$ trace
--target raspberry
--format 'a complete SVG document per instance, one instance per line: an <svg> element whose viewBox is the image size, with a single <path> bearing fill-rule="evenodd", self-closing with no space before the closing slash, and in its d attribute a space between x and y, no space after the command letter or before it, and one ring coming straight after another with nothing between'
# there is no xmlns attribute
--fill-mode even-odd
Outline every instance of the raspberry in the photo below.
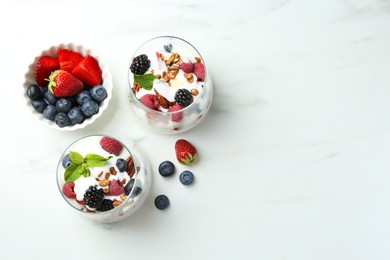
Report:
<svg viewBox="0 0 390 260"><path fill-rule="evenodd" d="M103 149L111 154L113 154L117 156L120 154L123 147L123 146L121 143L114 139L105 136L100 140L100 144Z"/></svg>
<svg viewBox="0 0 390 260"><path fill-rule="evenodd" d="M193 99L192 94L186 89L179 89L175 94L174 99L176 100L177 104L183 107L186 107L192 103Z"/></svg>
<svg viewBox="0 0 390 260"><path fill-rule="evenodd" d="M198 62L194 64L193 72L197 78L198 80L199 81L204 81L205 77L205 69L203 63L199 62Z"/></svg>
<svg viewBox="0 0 390 260"><path fill-rule="evenodd" d="M171 118L173 122L177 122L181 120L182 118L182 112L176 112L178 113L173 113L171 114ZM182 109L183 109L183 107L177 104L173 105L168 111L169 112L173 112L178 111Z"/></svg>
<svg viewBox="0 0 390 260"><path fill-rule="evenodd" d="M143 54L134 58L130 67L130 69L133 74L142 75L149 69L150 65L150 60L149 60L147 55Z"/></svg>
<svg viewBox="0 0 390 260"><path fill-rule="evenodd" d="M184 63L184 62L180 64L179 67L182 70L186 73L192 73L193 71L194 65L191 63Z"/></svg>
<svg viewBox="0 0 390 260"><path fill-rule="evenodd" d="M118 196L124 193L124 188L122 184L119 180L112 180L109 185L109 195Z"/></svg>
<svg viewBox="0 0 390 260"><path fill-rule="evenodd" d="M140 100L144 105L152 109L157 110L159 107L159 103L156 95L150 94L145 94Z"/></svg>
<svg viewBox="0 0 390 260"><path fill-rule="evenodd" d="M73 188L74 188L75 184L74 182L68 182L64 184L63 189L63 193L66 197L71 199L76 198L76 195Z"/></svg>

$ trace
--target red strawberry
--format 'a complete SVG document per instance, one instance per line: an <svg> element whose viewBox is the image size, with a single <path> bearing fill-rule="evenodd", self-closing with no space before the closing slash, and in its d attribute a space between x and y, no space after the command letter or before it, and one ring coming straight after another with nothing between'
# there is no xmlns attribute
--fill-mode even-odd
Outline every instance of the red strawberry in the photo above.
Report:
<svg viewBox="0 0 390 260"><path fill-rule="evenodd" d="M42 56L40 57L39 57L35 64L34 73L35 79L38 85L41 86L46 86L48 82L45 79L49 77L51 73L52 72L58 69L60 65L57 59L47 56Z"/></svg>
<svg viewBox="0 0 390 260"><path fill-rule="evenodd" d="M183 139L180 139L176 141L175 145L175 149L177 160L182 164L187 165L195 163L197 161L198 157L197 149L189 142L188 141Z"/></svg>
<svg viewBox="0 0 390 260"><path fill-rule="evenodd" d="M87 55L76 65L72 71L72 74L76 76L78 78L83 82L92 87L93 87L102 83L102 72L99 65L97 60L93 57L89 55Z"/></svg>
<svg viewBox="0 0 390 260"><path fill-rule="evenodd" d="M203 63L199 62L196 62L194 65L193 72L197 78L199 82L200 81L204 81L205 77L205 69Z"/></svg>
<svg viewBox="0 0 390 260"><path fill-rule="evenodd" d="M68 198L72 198L70 199L76 198L76 193L75 195L74 189L75 183L73 182L68 182L64 184L63 189L63 194Z"/></svg>
<svg viewBox="0 0 390 260"><path fill-rule="evenodd" d="M117 196L118 196L124 193L124 188L122 184L119 180L111 180L109 186L109 191L108 195Z"/></svg>
<svg viewBox="0 0 390 260"><path fill-rule="evenodd" d="M169 108L168 112L177 112L176 113L172 113L171 116L172 121L177 122L181 120L182 118L182 112L178 112L175 111L178 111L182 109L183 109L183 107L177 104L174 105L170 108Z"/></svg>
<svg viewBox="0 0 390 260"><path fill-rule="evenodd" d="M48 87L50 92L56 97L68 97L73 96L77 94L81 91L83 90L83 83L69 72L61 70L56 70L50 75L49 80L49 85Z"/></svg>
<svg viewBox="0 0 390 260"><path fill-rule="evenodd" d="M185 72L186 73L192 73L194 68L194 65L193 64L189 62L190 63L186 63L182 62L179 66L179 68Z"/></svg>
<svg viewBox="0 0 390 260"><path fill-rule="evenodd" d="M114 139L105 136L100 140L100 144L103 149L109 153L114 155L119 156L123 147L123 146L121 143Z"/></svg>
<svg viewBox="0 0 390 260"><path fill-rule="evenodd" d="M159 102L156 95L150 94L145 94L140 100L144 105L152 109L153 109L157 110L159 107Z"/></svg>
<svg viewBox="0 0 390 260"><path fill-rule="evenodd" d="M73 68L83 59L83 56L77 52L72 51L67 49L58 49L57 52L57 57L60 64L60 70L64 70L70 72L72 72Z"/></svg>

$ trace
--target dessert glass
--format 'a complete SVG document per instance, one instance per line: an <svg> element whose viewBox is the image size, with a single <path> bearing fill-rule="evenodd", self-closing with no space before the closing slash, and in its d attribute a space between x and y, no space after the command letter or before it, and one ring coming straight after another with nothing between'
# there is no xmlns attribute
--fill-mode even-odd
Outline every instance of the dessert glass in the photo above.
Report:
<svg viewBox="0 0 390 260"><path fill-rule="evenodd" d="M137 149L132 145L126 145L117 139L107 136L118 141L123 145L123 148L120 157L130 156L134 163L134 173L127 182L134 178L133 187L128 195L121 202L119 206L117 206L110 210L101 212L92 211L83 205L78 197L71 199L65 196L63 191L63 187L66 182L64 178L65 169L62 164L63 158L71 151L76 151L84 156L88 153L96 153L105 157L110 153L104 153L102 148L100 146L99 141L102 137L108 135L90 135L77 140L74 142L64 151L59 160L57 168L57 183L59 191L65 200L69 205L83 216L96 222L103 223L108 223L120 221L135 213L145 200L150 190L152 176L149 163L145 156ZM101 171L97 168L94 173L92 169L90 178L97 178L104 179L104 172L100 177L96 176L96 170ZM88 189L89 185L88 183L84 188L84 190ZM76 180L74 190L76 191L77 182ZM82 181L79 187L83 187ZM84 178L82 175L79 179ZM115 164L114 160L112 163Z"/></svg>
<svg viewBox="0 0 390 260"><path fill-rule="evenodd" d="M201 122L208 112L212 102L213 96L213 85L212 80L203 58L196 48L186 41L180 38L173 36L160 36L151 39L140 46L136 51L130 61L128 72L128 76L130 88L129 98L131 107L135 115L144 126L156 132L164 134L174 134L184 132L194 127ZM193 58L197 57L203 63L205 71L204 81L200 82L198 94L193 97L193 102L189 105L180 110L172 112L166 109L153 109L143 104L137 96L137 90L135 90L134 74L130 70L131 63L136 56L147 53L151 60L151 65L147 73L153 73L156 66L154 60L158 59L161 54L165 57L169 57L172 53L178 53L187 60L191 57L190 61L193 63L197 61ZM156 78L153 82L153 89L157 84L164 85L168 88L174 89L176 87L168 85L162 78ZM172 51L168 52L164 46L170 46Z"/></svg>

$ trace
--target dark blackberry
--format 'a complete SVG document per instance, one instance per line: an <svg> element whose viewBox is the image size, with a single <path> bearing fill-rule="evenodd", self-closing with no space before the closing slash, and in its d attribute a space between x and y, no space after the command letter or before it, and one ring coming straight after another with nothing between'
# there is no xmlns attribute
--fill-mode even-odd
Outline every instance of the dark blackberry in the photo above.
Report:
<svg viewBox="0 0 390 260"><path fill-rule="evenodd" d="M143 54L140 55L134 58L130 67L130 69L133 74L142 75L149 69L150 65L150 60L149 60L147 55Z"/></svg>
<svg viewBox="0 0 390 260"><path fill-rule="evenodd" d="M178 104L183 107L186 107L192 103L193 99L193 97L191 93L186 89L179 89L175 94L174 100L175 99L177 103Z"/></svg>
<svg viewBox="0 0 390 260"><path fill-rule="evenodd" d="M86 191L84 195L83 202L88 206L91 208L96 208L100 207L103 202L104 198L104 196L103 189L97 187L97 185L93 186L90 186Z"/></svg>
<svg viewBox="0 0 390 260"><path fill-rule="evenodd" d="M113 201L109 199L103 199L102 203L101 204L97 209L96 207L96 211L105 212L103 211L108 211L114 208L113 203Z"/></svg>

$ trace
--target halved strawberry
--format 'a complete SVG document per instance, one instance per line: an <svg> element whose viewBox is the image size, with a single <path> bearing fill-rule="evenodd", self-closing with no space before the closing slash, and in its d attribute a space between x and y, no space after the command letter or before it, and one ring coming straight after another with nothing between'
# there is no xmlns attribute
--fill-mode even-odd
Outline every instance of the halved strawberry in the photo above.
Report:
<svg viewBox="0 0 390 260"><path fill-rule="evenodd" d="M184 139L180 139L176 141L175 145L175 149L177 160L182 164L187 165L195 163L198 159L198 154L197 150L191 143Z"/></svg>
<svg viewBox="0 0 390 260"><path fill-rule="evenodd" d="M57 50L57 57L60 64L60 70L64 70L70 72L72 72L73 68L83 59L83 57L80 53L72 51L68 49L61 49L61 48Z"/></svg>
<svg viewBox="0 0 390 260"><path fill-rule="evenodd" d="M49 84L48 88L51 93L56 97L68 97L73 96L77 94L81 91L83 90L83 83L77 78L70 73L66 71L62 70L56 70L50 75L49 80Z"/></svg>
<svg viewBox="0 0 390 260"><path fill-rule="evenodd" d="M92 87L93 87L102 83L102 72L97 60L93 57L89 55L87 55L76 65L72 71L72 74L76 76L78 78L83 82Z"/></svg>
<svg viewBox="0 0 390 260"><path fill-rule="evenodd" d="M52 72L58 69L60 65L57 59L49 56L43 56L39 57L35 64L34 71L35 80L39 86L46 86L48 83L45 79L49 77L51 73Z"/></svg>

